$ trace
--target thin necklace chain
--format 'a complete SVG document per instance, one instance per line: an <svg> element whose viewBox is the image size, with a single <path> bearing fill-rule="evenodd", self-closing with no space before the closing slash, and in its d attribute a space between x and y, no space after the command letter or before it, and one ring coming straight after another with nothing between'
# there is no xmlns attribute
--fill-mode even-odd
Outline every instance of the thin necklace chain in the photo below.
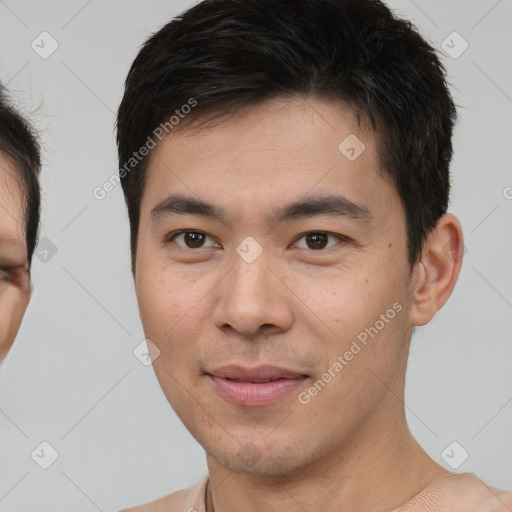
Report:
<svg viewBox="0 0 512 512"><path fill-rule="evenodd" d="M213 503L210 488L210 482L208 478L206 489L206 493L205 506L206 512L214 512ZM211 502L212 507L210 511L209 506L209 501L211 501Z"/></svg>

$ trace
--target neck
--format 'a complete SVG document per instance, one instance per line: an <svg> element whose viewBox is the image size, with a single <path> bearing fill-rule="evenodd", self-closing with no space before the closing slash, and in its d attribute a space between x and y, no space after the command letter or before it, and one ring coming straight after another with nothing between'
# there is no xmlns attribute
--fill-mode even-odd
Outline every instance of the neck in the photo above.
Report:
<svg viewBox="0 0 512 512"><path fill-rule="evenodd" d="M286 475L273 476L237 474L223 467L211 457L207 457L210 486L207 512L233 512L243 510L248 512L264 510L268 512L306 510L310 512L332 512L342 510L346 512L365 510L369 512L387 512L401 506L424 489L448 477L452 474L433 461L416 442L408 430L403 409L398 421L387 422L377 417L370 420L326 458Z"/></svg>

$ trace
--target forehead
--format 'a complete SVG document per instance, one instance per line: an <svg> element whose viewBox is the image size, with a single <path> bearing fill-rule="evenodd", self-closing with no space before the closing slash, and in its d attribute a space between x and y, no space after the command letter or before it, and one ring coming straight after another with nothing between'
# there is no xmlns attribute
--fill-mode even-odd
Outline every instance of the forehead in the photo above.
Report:
<svg viewBox="0 0 512 512"><path fill-rule="evenodd" d="M17 169L11 160L0 150L0 244L9 244L18 243L25 244L24 237L24 201L21 187L17 179Z"/></svg>
<svg viewBox="0 0 512 512"><path fill-rule="evenodd" d="M295 166L300 159L307 155L306 163L330 156L336 158L340 153L339 145L348 135L355 135L364 140L369 150L374 143L374 135L359 125L353 112L344 102L305 98L292 97L288 98L276 98L254 105L247 106L236 113L208 123L202 117L189 123L185 117L182 130L179 125L160 143L152 154L153 161L157 159L163 154L173 152L182 159L187 154L196 161L210 161L215 157L215 162L227 170L244 172L245 168L237 168L230 164L242 163L251 168L273 168L272 161L279 165L278 158L293 161ZM314 155L310 152L312 148L316 149ZM367 153L365 160L369 161Z"/></svg>
<svg viewBox="0 0 512 512"><path fill-rule="evenodd" d="M396 193L381 169L374 134L360 125L351 109L342 101L295 98L275 99L261 104L246 107L234 115L210 125L186 124L184 128L169 134L151 153L146 184L142 200L142 209L154 207L151 203L174 191L202 197L218 204L228 204L240 212L260 206L265 207L271 203L287 202L312 193L323 194L337 190L356 202L364 198L385 207L390 205L388 196Z"/></svg>

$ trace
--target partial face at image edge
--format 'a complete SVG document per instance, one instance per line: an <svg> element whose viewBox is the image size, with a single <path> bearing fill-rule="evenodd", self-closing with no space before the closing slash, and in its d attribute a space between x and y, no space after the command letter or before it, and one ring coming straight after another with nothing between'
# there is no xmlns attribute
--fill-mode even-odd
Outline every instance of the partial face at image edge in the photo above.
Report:
<svg viewBox="0 0 512 512"><path fill-rule="evenodd" d="M17 334L30 299L31 292L30 277L25 230L25 201L14 163L0 150L0 292L0 361L4 359L12 345Z"/></svg>

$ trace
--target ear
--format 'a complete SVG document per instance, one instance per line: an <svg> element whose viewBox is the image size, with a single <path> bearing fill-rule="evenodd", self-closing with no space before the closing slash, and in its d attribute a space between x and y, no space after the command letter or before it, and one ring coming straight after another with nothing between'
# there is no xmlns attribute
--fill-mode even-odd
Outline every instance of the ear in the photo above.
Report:
<svg viewBox="0 0 512 512"><path fill-rule="evenodd" d="M415 326L424 325L431 321L437 311L443 306L450 296L458 278L462 263L464 249L462 229L459 220L454 215L446 214L438 220L435 228L425 240L421 256L413 271L412 286L412 298L409 316L411 324Z"/></svg>

